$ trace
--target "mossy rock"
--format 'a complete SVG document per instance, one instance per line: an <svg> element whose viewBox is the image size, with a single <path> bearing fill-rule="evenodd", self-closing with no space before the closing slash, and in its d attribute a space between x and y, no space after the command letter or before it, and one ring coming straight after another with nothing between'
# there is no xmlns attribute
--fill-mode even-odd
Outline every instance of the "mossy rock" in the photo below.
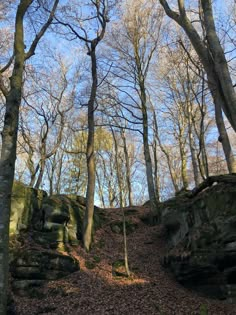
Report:
<svg viewBox="0 0 236 315"><path fill-rule="evenodd" d="M24 184L16 180L13 184L13 188L11 200L11 205L10 228L10 234L19 234L23 230L29 229L36 224L40 220L41 214L41 208L43 200L46 196L46 192L42 190L38 190Z"/></svg>
<svg viewBox="0 0 236 315"><path fill-rule="evenodd" d="M96 268L96 262L89 260L88 259L85 263L86 268L91 270L95 268Z"/></svg>
<svg viewBox="0 0 236 315"><path fill-rule="evenodd" d="M112 275L115 277L125 277L125 278L129 276L127 275L125 267L125 263L124 259L119 259L115 261L112 264Z"/></svg>
<svg viewBox="0 0 236 315"><path fill-rule="evenodd" d="M39 239L41 244L43 241L45 235L45 240L49 242L50 247L52 246L51 242L60 242L69 243L70 245L77 246L82 239L83 227L83 222L85 210L85 199L82 197L74 195L54 195L44 199L42 207L44 215L44 226L43 231L46 232L46 231L50 232L51 236L44 234L40 238L36 238L37 242ZM99 215L99 208L94 207L94 225L93 229L98 229L101 225L101 221Z"/></svg>

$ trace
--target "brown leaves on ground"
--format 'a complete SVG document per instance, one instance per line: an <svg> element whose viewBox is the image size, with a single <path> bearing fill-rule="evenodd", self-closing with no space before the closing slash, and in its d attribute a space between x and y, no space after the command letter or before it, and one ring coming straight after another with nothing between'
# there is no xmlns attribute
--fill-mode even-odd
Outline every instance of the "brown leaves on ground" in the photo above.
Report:
<svg viewBox="0 0 236 315"><path fill-rule="evenodd" d="M128 244L129 264L131 272L131 277L117 277L112 274L112 263L123 259L123 235L112 233L109 222L122 219L121 209L108 209L104 210L108 219L106 225L96 233L92 250L87 254L81 247L72 249L70 254L80 261L81 270L57 281L52 281L47 284L36 297L27 298L14 296L15 304L17 314L22 315L47 314L70 315L101 315L105 314L118 315L148 315L152 314L169 315L189 315L198 314L219 315L224 314L231 315L236 314L236 305L230 305L223 302L204 298L178 284L170 273L161 266L160 259L165 250L165 246L160 226L151 227L146 225L139 218L148 213L148 209L144 207L132 207L136 210L133 214L131 210L127 218L138 224L136 230L127 237ZM203 312L203 308L208 311Z"/></svg>

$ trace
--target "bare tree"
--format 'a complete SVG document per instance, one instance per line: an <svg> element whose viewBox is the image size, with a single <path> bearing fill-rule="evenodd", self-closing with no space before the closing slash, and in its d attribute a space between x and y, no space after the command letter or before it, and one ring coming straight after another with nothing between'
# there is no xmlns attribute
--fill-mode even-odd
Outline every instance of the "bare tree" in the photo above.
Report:
<svg viewBox="0 0 236 315"><path fill-rule="evenodd" d="M12 73L9 86L5 85L3 81L0 80L0 88L6 100L6 108L4 121L4 125L2 133L2 147L0 163L0 236L0 285L1 289L0 294L0 314L2 315L6 314L8 270L8 250L9 228L10 208L12 187L13 183L16 154L17 135L19 116L19 111L22 95L23 77L25 61L35 54L35 51L38 43L52 22L59 0L55 0L46 22L39 30L28 51L25 51L24 34L24 28L23 24L26 13L29 9L33 1L31 0L21 0L17 9L15 21L15 30L14 41L13 56L6 65L0 71L0 78L13 62Z"/></svg>
<svg viewBox="0 0 236 315"><path fill-rule="evenodd" d="M148 110L149 108L147 91L148 87L147 83L150 65L156 53L159 41L162 16L161 11L154 15L156 8L155 1L149 1L142 0L138 1L129 1L124 5L125 9L123 13L122 22L114 28L113 33L114 33L110 44L112 48L116 50L120 57L118 65L113 65L118 70L113 74L123 81L123 86L121 83L121 88L117 87L120 94L125 94L130 100L130 105L126 99L121 100L122 111L121 116L129 122L133 121L136 124L141 124L142 128L141 132L143 140L143 150L145 162L147 186L152 210L154 212L158 211L158 202L153 177L153 169L149 143L149 123ZM123 114L126 110L127 115ZM133 89L133 93L129 91Z"/></svg>
<svg viewBox="0 0 236 315"><path fill-rule="evenodd" d="M171 8L166 0L160 0L160 2L168 16L178 23L183 29L187 35L196 51L206 72L208 80L208 85L214 101L215 107L215 113L216 121L227 162L229 171L235 173L236 169L236 163L235 163L232 150L223 118L222 110L223 110L228 120L236 132L236 95L224 51L221 45L216 31L211 0L199 0L199 6L200 10L199 14L200 22L200 26L202 26L202 34L197 31L197 27L195 28L190 17L187 12L184 0L178 0L178 12L171 9Z"/></svg>

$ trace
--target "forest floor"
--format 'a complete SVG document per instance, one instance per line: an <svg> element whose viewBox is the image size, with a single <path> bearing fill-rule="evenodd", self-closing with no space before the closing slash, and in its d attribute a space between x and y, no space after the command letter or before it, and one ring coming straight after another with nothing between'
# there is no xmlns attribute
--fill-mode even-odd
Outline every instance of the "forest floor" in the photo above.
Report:
<svg viewBox="0 0 236 315"><path fill-rule="evenodd" d="M101 315L105 314L118 315L150 315L154 314L167 315L190 315L194 314L205 315L219 315L224 314L231 315L236 314L236 305L231 305L221 301L201 297L196 293L185 288L176 282L172 274L162 267L160 263L161 256L165 253L165 244L162 231L160 226L147 226L140 218L148 213L148 208L142 207L133 207L128 209L128 219L137 224L136 230L127 236L129 262L131 277L117 277L112 271L112 265L124 257L123 235L111 232L110 223L122 219L120 209L104 209L107 220L101 229L96 232L93 248L87 254L81 247L70 249L70 254L79 260L81 270L57 281L50 281L44 286L40 295L30 298L14 296L16 315L48 314L79 315Z"/></svg>

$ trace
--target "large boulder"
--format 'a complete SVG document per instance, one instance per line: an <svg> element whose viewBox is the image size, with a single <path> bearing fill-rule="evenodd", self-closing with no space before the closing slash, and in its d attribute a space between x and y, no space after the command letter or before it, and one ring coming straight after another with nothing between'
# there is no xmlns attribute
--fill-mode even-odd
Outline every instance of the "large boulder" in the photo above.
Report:
<svg viewBox="0 0 236 315"><path fill-rule="evenodd" d="M191 198L187 195L182 195L165 202L161 205L162 219L168 244L168 251L163 260L163 265L169 267L175 275L178 281L184 285L195 289L204 294L212 297L236 301L236 295L235 291L236 283L236 184L217 184L199 193L195 198Z"/></svg>

